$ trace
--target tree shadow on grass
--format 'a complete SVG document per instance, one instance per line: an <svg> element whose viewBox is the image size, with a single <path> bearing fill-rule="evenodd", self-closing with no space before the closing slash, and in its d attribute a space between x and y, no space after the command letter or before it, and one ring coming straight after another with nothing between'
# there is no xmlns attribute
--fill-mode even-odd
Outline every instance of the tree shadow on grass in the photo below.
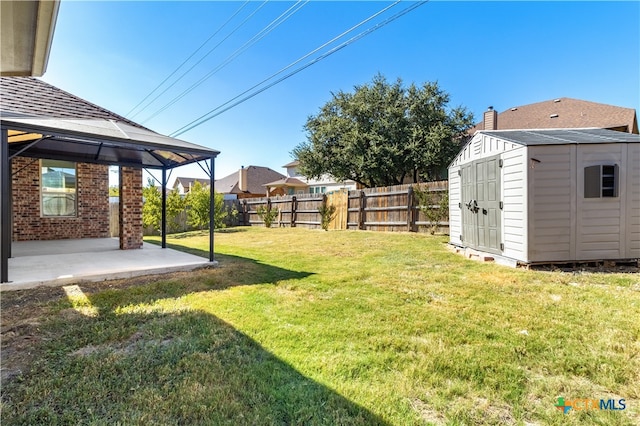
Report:
<svg viewBox="0 0 640 426"><path fill-rule="evenodd" d="M118 311L110 299L92 297L101 314L89 317L71 303L43 327L44 336L32 369L18 380L12 380L3 386L3 421L9 424L93 424L286 425L294 424L315 425L365 425L386 424L381 418L322 384L298 372L295 368L265 349L254 340L219 318L206 312L185 310L169 313L158 311L140 312L133 308L128 312Z"/></svg>

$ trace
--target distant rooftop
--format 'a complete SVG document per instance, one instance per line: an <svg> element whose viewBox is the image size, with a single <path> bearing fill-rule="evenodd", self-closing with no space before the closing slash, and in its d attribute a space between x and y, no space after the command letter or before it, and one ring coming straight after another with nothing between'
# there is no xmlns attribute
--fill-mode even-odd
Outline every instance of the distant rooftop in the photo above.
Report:
<svg viewBox="0 0 640 426"><path fill-rule="evenodd" d="M488 127L491 122L481 121L468 132L472 134L481 130L531 129L570 128L602 128L638 134L638 127L635 109L609 105L564 97L531 104L511 107L497 115L497 128Z"/></svg>

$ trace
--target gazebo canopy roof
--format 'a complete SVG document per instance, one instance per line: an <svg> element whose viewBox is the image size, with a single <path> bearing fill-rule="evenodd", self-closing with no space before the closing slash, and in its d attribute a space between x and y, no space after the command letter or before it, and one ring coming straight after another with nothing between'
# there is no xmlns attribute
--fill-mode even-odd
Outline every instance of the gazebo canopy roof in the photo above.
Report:
<svg viewBox="0 0 640 426"><path fill-rule="evenodd" d="M105 119L79 119L30 116L22 114L0 112L1 125L8 130L9 157L19 155L28 157L53 159L91 163L160 169L181 166L218 156L219 151L166 136L120 121Z"/></svg>

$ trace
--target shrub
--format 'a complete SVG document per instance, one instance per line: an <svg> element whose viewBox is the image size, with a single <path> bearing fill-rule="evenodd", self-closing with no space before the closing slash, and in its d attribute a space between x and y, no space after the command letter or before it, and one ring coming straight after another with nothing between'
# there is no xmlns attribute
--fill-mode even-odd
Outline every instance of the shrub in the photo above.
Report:
<svg viewBox="0 0 640 426"><path fill-rule="evenodd" d="M424 190L418 187L414 187L414 192L416 199L418 202L418 207L424 214L427 219L430 223L429 227L429 231L432 235L436 233L442 222L448 219L449 212L448 203L449 201L448 192L445 191L437 193L426 188Z"/></svg>
<svg viewBox="0 0 640 426"><path fill-rule="evenodd" d="M266 206L259 206L256 211L261 220L264 222L265 227L270 228L272 224L276 218L278 214L278 210L265 207Z"/></svg>
<svg viewBox="0 0 640 426"><path fill-rule="evenodd" d="M336 211L336 207L333 205L328 205L324 203L318 208L318 210L321 216L321 226L323 230L327 231L330 224L335 217Z"/></svg>

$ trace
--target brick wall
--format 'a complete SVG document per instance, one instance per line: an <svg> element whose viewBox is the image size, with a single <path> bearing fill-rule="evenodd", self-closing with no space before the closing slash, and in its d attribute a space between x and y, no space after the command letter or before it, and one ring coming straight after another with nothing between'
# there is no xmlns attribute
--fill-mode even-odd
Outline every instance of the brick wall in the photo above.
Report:
<svg viewBox="0 0 640 426"><path fill-rule="evenodd" d="M125 167L120 167L120 200L119 207L120 249L124 250L141 248L143 243L142 206L143 208L142 183L142 170Z"/></svg>
<svg viewBox="0 0 640 426"><path fill-rule="evenodd" d="M12 160L13 228L13 241L91 238L109 238L108 166L81 163L77 163L77 217L41 217L40 188L40 161L35 159L21 157L17 157Z"/></svg>

